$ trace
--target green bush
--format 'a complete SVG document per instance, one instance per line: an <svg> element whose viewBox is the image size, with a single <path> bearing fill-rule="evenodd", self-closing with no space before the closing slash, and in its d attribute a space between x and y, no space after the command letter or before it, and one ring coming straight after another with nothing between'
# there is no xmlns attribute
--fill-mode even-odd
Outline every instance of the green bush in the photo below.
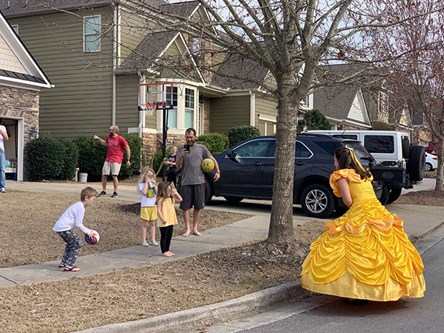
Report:
<svg viewBox="0 0 444 333"><path fill-rule="evenodd" d="M60 139L60 141L64 147L65 150L63 168L60 174L57 178L65 180L72 180L75 176L75 170L78 164L78 156L79 154L77 146L74 142L64 139Z"/></svg>
<svg viewBox="0 0 444 333"><path fill-rule="evenodd" d="M198 139L197 143L199 143L205 145L209 151L213 154L216 154L221 152L227 148L228 146L228 138L226 135L219 133L210 133L199 136Z"/></svg>
<svg viewBox="0 0 444 333"><path fill-rule="evenodd" d="M88 181L97 181L101 179L102 168L107 154L107 148L91 137L79 137L73 140L77 146L79 151L78 166L80 171L78 172L88 173ZM118 177L127 178L140 169L140 159L142 143L142 139L133 134L121 134L127 141L131 151L131 165L128 169L125 164L126 160L126 152L124 155L123 163Z"/></svg>
<svg viewBox="0 0 444 333"><path fill-rule="evenodd" d="M331 126L329 122L325 116L318 110L309 110L305 112L304 117L304 124L300 126L302 126L302 128L298 128L298 132L302 131L303 127L307 127L307 130L327 130L331 129Z"/></svg>
<svg viewBox="0 0 444 333"><path fill-rule="evenodd" d="M119 175L119 177L123 178L127 178L140 170L141 164L141 159L142 139L138 135L134 134L121 134L127 141L130 148L131 154L131 165L128 169L123 162ZM124 162L126 162L126 156L124 152Z"/></svg>
<svg viewBox="0 0 444 333"><path fill-rule="evenodd" d="M88 181L97 181L101 179L101 172L104 161L106 157L107 152L107 148L91 137L78 137L72 141L76 144L79 153L78 158L78 162L79 172L84 173L88 173Z"/></svg>
<svg viewBox="0 0 444 333"><path fill-rule="evenodd" d="M247 139L255 137L260 135L259 131L256 127L247 125L242 125L244 126L239 126L233 127L229 130L228 135L229 145L230 147L237 143Z"/></svg>
<svg viewBox="0 0 444 333"><path fill-rule="evenodd" d="M64 145L60 139L58 140L48 136L44 136L28 142L25 147L25 176L28 180L33 181L47 180L54 179L61 175L64 169L65 157L66 150Z"/></svg>

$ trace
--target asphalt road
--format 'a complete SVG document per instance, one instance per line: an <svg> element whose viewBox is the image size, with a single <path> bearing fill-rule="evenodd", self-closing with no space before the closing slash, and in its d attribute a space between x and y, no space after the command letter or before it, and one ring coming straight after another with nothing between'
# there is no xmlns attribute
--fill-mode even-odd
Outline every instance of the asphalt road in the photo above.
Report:
<svg viewBox="0 0 444 333"><path fill-rule="evenodd" d="M357 332L398 333L416 332L421 333L444 333L444 318L442 311L444 304L444 281L442 277L444 273L444 225L416 243L417 247L423 249L422 257L425 265L424 273L427 286L425 298L415 299L405 299L395 302L370 302L366 305L345 305L340 298L325 296L314 296L301 301L288 304L282 304L269 311L238 321L208 328L207 333L232 333L236 332L255 333L289 332L302 333L353 333Z"/></svg>

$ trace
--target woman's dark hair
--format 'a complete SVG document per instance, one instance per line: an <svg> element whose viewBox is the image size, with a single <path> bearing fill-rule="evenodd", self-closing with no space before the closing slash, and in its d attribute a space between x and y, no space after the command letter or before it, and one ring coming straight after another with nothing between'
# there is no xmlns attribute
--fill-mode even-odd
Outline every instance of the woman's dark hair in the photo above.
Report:
<svg viewBox="0 0 444 333"><path fill-rule="evenodd" d="M356 158L356 162L352 156L351 149L350 149L346 147L340 147L335 150L334 155L335 156L337 161L338 161L339 167L341 169L351 169L355 170L355 172L359 174L362 180L363 179L369 178L371 177L371 173L362 166Z"/></svg>

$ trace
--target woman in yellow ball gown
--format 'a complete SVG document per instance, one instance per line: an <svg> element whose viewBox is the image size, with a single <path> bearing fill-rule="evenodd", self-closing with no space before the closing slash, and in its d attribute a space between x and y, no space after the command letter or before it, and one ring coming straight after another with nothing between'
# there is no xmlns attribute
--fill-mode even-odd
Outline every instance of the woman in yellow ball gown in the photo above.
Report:
<svg viewBox="0 0 444 333"><path fill-rule="evenodd" d="M385 301L395 301L403 297L412 298L423 297L426 288L423 274L423 264L420 256L403 229L403 221L395 215L388 212L380 203L376 197L372 185L372 175L362 167L351 148L341 147L335 151L334 160L336 170L330 177L330 184L336 196L341 197L349 209L344 215L325 224L324 233L311 245L310 252L302 265L301 282L302 287L314 292L358 300Z"/></svg>

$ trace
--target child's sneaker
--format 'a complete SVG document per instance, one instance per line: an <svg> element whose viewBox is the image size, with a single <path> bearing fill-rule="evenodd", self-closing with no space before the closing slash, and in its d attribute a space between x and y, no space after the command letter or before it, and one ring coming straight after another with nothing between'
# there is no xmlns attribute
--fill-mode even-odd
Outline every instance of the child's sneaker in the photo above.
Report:
<svg viewBox="0 0 444 333"><path fill-rule="evenodd" d="M111 198L117 198L118 197L118 193L117 192L113 192L113 195L112 193Z"/></svg>
<svg viewBox="0 0 444 333"><path fill-rule="evenodd" d="M4 188L0 188L0 193L6 193L6 189Z"/></svg>
<svg viewBox="0 0 444 333"><path fill-rule="evenodd" d="M144 240L141 244L141 246L142 246L146 247L150 245L145 241Z"/></svg>
<svg viewBox="0 0 444 333"><path fill-rule="evenodd" d="M106 192L105 191L101 191L99 195L97 196L100 197L105 197L106 196Z"/></svg>
<svg viewBox="0 0 444 333"><path fill-rule="evenodd" d="M156 241L152 241L151 245L154 246L158 246L159 245Z"/></svg>

